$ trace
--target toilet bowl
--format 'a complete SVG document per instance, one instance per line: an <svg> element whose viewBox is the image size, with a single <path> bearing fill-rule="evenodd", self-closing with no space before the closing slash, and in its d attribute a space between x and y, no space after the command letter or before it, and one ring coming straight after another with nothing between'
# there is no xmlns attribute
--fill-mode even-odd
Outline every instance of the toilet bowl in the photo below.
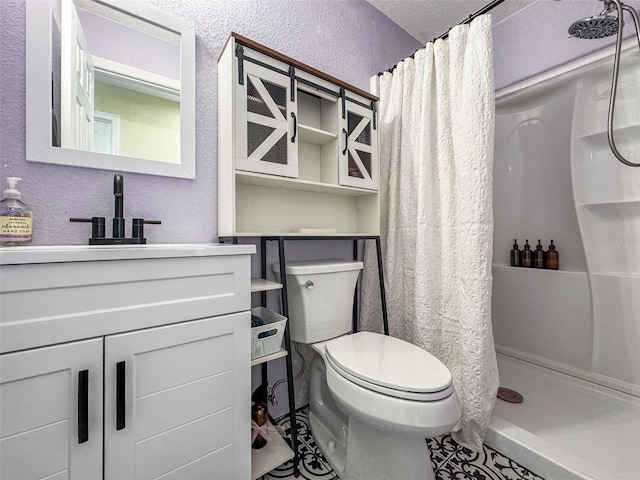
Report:
<svg viewBox="0 0 640 480"><path fill-rule="evenodd" d="M460 405L451 381L450 372L441 362L424 350L400 339L369 332L350 333L353 293L362 262L315 262L311 263L290 263L287 267L287 289L292 340L310 345L317 354L311 363L309 401L310 405L310 427L316 443L341 480L380 480L403 479L430 480L435 478L424 438L448 433L460 417ZM274 271L279 274L278 266L274 264Z"/></svg>

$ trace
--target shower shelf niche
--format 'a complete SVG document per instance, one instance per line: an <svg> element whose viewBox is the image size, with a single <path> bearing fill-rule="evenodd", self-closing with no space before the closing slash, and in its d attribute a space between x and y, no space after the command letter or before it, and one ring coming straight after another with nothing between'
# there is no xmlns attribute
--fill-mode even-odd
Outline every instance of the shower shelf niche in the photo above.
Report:
<svg viewBox="0 0 640 480"><path fill-rule="evenodd" d="M572 273L584 274L587 273L583 271L560 269L556 270L544 268L524 267L519 267L513 266L506 264L493 264L492 268L499 269L505 269L522 271L537 272L534 274L541 274L543 275L548 274L552 275L560 272L573 274ZM560 262L562 265L562 257L560 257ZM562 255L562 253L559 254Z"/></svg>
<svg viewBox="0 0 640 480"><path fill-rule="evenodd" d="M633 143L640 137L640 125L636 124L625 125L627 126L614 127L614 136L617 145L619 142L621 145ZM607 130L600 130L595 132L583 134L579 136L580 139L594 146L601 146L603 142L607 143L607 137L608 133Z"/></svg>
<svg viewBox="0 0 640 480"><path fill-rule="evenodd" d="M586 208L592 208L596 209L599 208L603 208L617 206L625 206L623 205L634 206L640 204L640 199L636 200L611 200L607 201L607 200L591 202L586 202L579 205Z"/></svg>

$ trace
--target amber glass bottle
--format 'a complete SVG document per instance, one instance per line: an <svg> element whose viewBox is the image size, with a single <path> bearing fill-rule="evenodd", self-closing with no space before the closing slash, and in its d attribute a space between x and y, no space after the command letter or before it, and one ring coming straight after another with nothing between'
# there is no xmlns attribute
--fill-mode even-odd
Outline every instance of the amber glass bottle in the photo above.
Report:
<svg viewBox="0 0 640 480"><path fill-rule="evenodd" d="M539 239L537 244L536 249L533 253L533 268L545 268L545 253L541 244L541 240Z"/></svg>
<svg viewBox="0 0 640 480"><path fill-rule="evenodd" d="M512 249L510 252L510 265L513 266L517 266L515 267L521 266L521 252L517 243L517 239L514 239L514 244Z"/></svg>
<svg viewBox="0 0 640 480"><path fill-rule="evenodd" d="M266 404L253 404L251 410L251 417L258 427L262 426L267 423L268 419L268 412ZM258 449L262 448L267 445L267 441L262 435L258 434L252 444L252 449Z"/></svg>
<svg viewBox="0 0 640 480"><path fill-rule="evenodd" d="M533 252L532 252L529 244L527 239L526 241L525 239L525 244L522 253L522 267L530 267L532 266L533 256Z"/></svg>
<svg viewBox="0 0 640 480"><path fill-rule="evenodd" d="M559 266L559 256L552 239L550 244L548 250L546 254L546 268L549 269L558 270Z"/></svg>

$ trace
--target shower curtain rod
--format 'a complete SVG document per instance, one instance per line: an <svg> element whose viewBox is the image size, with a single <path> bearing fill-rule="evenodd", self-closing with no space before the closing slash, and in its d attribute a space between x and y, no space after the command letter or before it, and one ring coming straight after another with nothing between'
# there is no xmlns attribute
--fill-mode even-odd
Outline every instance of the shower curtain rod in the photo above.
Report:
<svg viewBox="0 0 640 480"><path fill-rule="evenodd" d="M494 0L474 13L469 15L468 18L462 21L455 26L462 25L471 23L475 18L486 13L487 13L505 1L506 0ZM447 38L450 31L453 27L450 27L447 31L432 40L434 42L439 39L443 40ZM392 73L397 66L397 64L392 67L386 70L386 72ZM414 59L414 54L426 47L422 47L409 56ZM378 73L377 76L383 75L384 71Z"/></svg>

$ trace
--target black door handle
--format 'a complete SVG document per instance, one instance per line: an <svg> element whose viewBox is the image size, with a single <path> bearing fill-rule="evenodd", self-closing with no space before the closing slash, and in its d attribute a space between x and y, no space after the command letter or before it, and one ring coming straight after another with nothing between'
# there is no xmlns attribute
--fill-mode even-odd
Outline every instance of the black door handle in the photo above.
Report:
<svg viewBox="0 0 640 480"><path fill-rule="evenodd" d="M89 438L88 406L88 401L89 391L88 387L89 383L89 370L83 370L78 372L78 381L77 412L78 416L77 420L78 424L78 443L81 444L87 442Z"/></svg>
<svg viewBox="0 0 640 480"><path fill-rule="evenodd" d="M294 122L293 131L293 135L290 142L295 143L295 139L297 135L297 118L295 113L293 112L291 112L291 117L293 118Z"/></svg>
<svg viewBox="0 0 640 480"><path fill-rule="evenodd" d="M343 151L342 152L343 155L346 155L348 148L348 134L347 130L343 128L342 131L344 133L345 143L345 147Z"/></svg>
<svg viewBox="0 0 640 480"><path fill-rule="evenodd" d="M116 363L116 430L121 430L125 428L125 396L126 392L125 387L125 361Z"/></svg>

